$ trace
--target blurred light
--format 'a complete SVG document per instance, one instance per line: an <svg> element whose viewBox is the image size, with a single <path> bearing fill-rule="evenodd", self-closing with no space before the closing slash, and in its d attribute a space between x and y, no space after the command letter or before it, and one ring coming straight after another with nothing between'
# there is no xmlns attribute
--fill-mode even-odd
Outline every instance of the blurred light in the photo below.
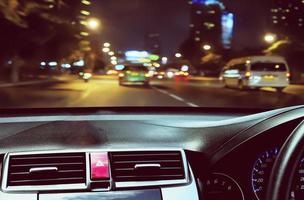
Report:
<svg viewBox="0 0 304 200"><path fill-rule="evenodd" d="M80 21L80 25L81 24L85 26L88 26L88 22L86 21Z"/></svg>
<svg viewBox="0 0 304 200"><path fill-rule="evenodd" d="M252 61L248 60L247 59L246 64L250 64L251 62Z"/></svg>
<svg viewBox="0 0 304 200"><path fill-rule="evenodd" d="M88 20L88 25L87 26L89 29L96 30L100 27L100 21L99 20L95 18L92 18Z"/></svg>
<svg viewBox="0 0 304 200"><path fill-rule="evenodd" d="M104 48L101 50L105 53L109 52L111 50L108 48Z"/></svg>
<svg viewBox="0 0 304 200"><path fill-rule="evenodd" d="M181 58L182 56L182 54L180 53L176 53L175 56L177 58Z"/></svg>
<svg viewBox="0 0 304 200"><path fill-rule="evenodd" d="M78 61L73 63L74 66L83 67L85 64L84 60L80 60Z"/></svg>
<svg viewBox="0 0 304 200"><path fill-rule="evenodd" d="M160 59L161 58L157 55L151 54L149 57L150 60L156 61Z"/></svg>
<svg viewBox="0 0 304 200"><path fill-rule="evenodd" d="M79 75L82 76L84 75L84 72L79 72Z"/></svg>
<svg viewBox="0 0 304 200"><path fill-rule="evenodd" d="M144 51L128 51L125 53L126 57L140 57L140 58L144 57L148 57L149 56L148 52Z"/></svg>
<svg viewBox="0 0 304 200"><path fill-rule="evenodd" d="M267 43L271 43L275 42L276 38L276 35L271 33L267 33L264 37L264 39Z"/></svg>
<svg viewBox="0 0 304 200"><path fill-rule="evenodd" d="M144 63L143 65L146 67L152 67L152 64L150 63Z"/></svg>
<svg viewBox="0 0 304 200"><path fill-rule="evenodd" d="M119 77L124 77L124 74L123 73L119 73Z"/></svg>
<svg viewBox="0 0 304 200"><path fill-rule="evenodd" d="M85 36L89 36L89 33L85 32L81 32L80 35Z"/></svg>
<svg viewBox="0 0 304 200"><path fill-rule="evenodd" d="M252 76L251 75L251 73L250 72L246 72L245 76L248 77Z"/></svg>
<svg viewBox="0 0 304 200"><path fill-rule="evenodd" d="M81 10L80 13L87 16L90 15L90 12L85 10Z"/></svg>
<svg viewBox="0 0 304 200"><path fill-rule="evenodd" d="M126 67L123 65L116 65L115 68L116 70L120 71L124 69Z"/></svg>
<svg viewBox="0 0 304 200"><path fill-rule="evenodd" d="M119 63L117 61L113 60L111 62L112 65L117 65Z"/></svg>
<svg viewBox="0 0 304 200"><path fill-rule="evenodd" d="M202 46L204 47L202 48L206 51L212 50L210 49L212 48L211 45L207 44L206 44Z"/></svg>
<svg viewBox="0 0 304 200"><path fill-rule="evenodd" d="M152 75L148 73L147 74L146 72L145 77L148 78L152 77Z"/></svg>
<svg viewBox="0 0 304 200"><path fill-rule="evenodd" d="M188 65L184 65L180 68L182 69L180 70L185 72L189 70L189 66Z"/></svg>
<svg viewBox="0 0 304 200"><path fill-rule="evenodd" d="M83 76L84 79L88 79L92 77L92 74L90 73L84 73Z"/></svg>
<svg viewBox="0 0 304 200"><path fill-rule="evenodd" d="M160 64L158 63L153 63L153 66L158 68L159 66L160 68Z"/></svg>
<svg viewBox="0 0 304 200"><path fill-rule="evenodd" d="M57 66L58 63L56 62L49 62L48 65L51 66Z"/></svg>
<svg viewBox="0 0 304 200"><path fill-rule="evenodd" d="M162 57L161 61L162 59L162 64L167 64L168 60L168 58L166 57Z"/></svg>
<svg viewBox="0 0 304 200"><path fill-rule="evenodd" d="M171 72L167 72L167 77L169 78L173 78L174 77L174 73L170 71Z"/></svg>
<svg viewBox="0 0 304 200"><path fill-rule="evenodd" d="M117 57L113 56L109 59L113 60L117 60Z"/></svg>
<svg viewBox="0 0 304 200"><path fill-rule="evenodd" d="M289 73L286 73L286 77L289 78L291 77L291 73L287 72Z"/></svg>
<svg viewBox="0 0 304 200"><path fill-rule="evenodd" d="M61 67L64 68L71 68L71 65L69 64L62 64Z"/></svg>
<svg viewBox="0 0 304 200"><path fill-rule="evenodd" d="M8 60L10 61L6 62L10 65L13 64L12 60Z"/></svg>
<svg viewBox="0 0 304 200"><path fill-rule="evenodd" d="M82 4L87 5L91 5L91 2L87 0L82 0L82 2L81 0Z"/></svg>
<svg viewBox="0 0 304 200"><path fill-rule="evenodd" d="M222 27L222 42L224 47L227 48L231 48L232 40L234 25L234 15L231 13L224 12L224 15L223 13L221 21Z"/></svg>
<svg viewBox="0 0 304 200"><path fill-rule="evenodd" d="M103 46L108 48L112 45L111 44L107 42L103 44Z"/></svg>
<svg viewBox="0 0 304 200"><path fill-rule="evenodd" d="M108 70L107 73L107 75L117 75L118 74L117 70Z"/></svg>
<svg viewBox="0 0 304 200"><path fill-rule="evenodd" d="M40 65L42 66L46 66L46 62L41 62Z"/></svg>
<svg viewBox="0 0 304 200"><path fill-rule="evenodd" d="M108 54L109 56L113 56L115 53L112 51L111 50Z"/></svg>

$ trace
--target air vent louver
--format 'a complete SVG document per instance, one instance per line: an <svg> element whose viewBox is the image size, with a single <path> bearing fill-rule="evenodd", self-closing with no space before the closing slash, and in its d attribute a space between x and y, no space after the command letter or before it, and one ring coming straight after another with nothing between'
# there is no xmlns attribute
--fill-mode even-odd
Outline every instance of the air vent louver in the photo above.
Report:
<svg viewBox="0 0 304 200"><path fill-rule="evenodd" d="M149 151L147 152L117 152L111 153L112 174L114 181L120 182L133 181L149 181L172 180L179 180L185 178L185 174L182 156L181 152L177 151Z"/></svg>
<svg viewBox="0 0 304 200"><path fill-rule="evenodd" d="M58 153L56 154L46 154L24 155L16 155L10 156L9 162L8 179L7 186L36 186L70 184L74 184L85 183L86 179L86 170L85 153Z"/></svg>

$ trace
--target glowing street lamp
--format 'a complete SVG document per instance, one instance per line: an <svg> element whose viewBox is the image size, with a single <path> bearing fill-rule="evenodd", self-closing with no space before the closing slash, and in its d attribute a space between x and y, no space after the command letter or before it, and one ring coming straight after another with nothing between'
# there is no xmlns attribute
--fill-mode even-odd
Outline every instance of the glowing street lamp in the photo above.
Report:
<svg viewBox="0 0 304 200"><path fill-rule="evenodd" d="M107 48L108 48L112 45L111 44L107 42L102 45Z"/></svg>
<svg viewBox="0 0 304 200"><path fill-rule="evenodd" d="M202 46L204 47L202 48L206 51L212 50L210 49L212 48L211 45L207 44L206 44Z"/></svg>
<svg viewBox="0 0 304 200"><path fill-rule="evenodd" d="M275 42L277 38L277 36L276 35L271 33L267 33L264 37L265 42L269 43L270 44Z"/></svg>
<svg viewBox="0 0 304 200"><path fill-rule="evenodd" d="M115 53L112 51L111 51L107 54L110 56L114 56Z"/></svg>
<svg viewBox="0 0 304 200"><path fill-rule="evenodd" d="M100 21L99 20L95 18L90 18L92 19L89 19L87 23L87 27L92 30L96 30L99 29L100 25Z"/></svg>
<svg viewBox="0 0 304 200"><path fill-rule="evenodd" d="M106 47L101 50L105 53L107 53L111 50L110 49Z"/></svg>
<svg viewBox="0 0 304 200"><path fill-rule="evenodd" d="M182 56L182 54L180 53L176 53L175 56L177 58L181 58Z"/></svg>

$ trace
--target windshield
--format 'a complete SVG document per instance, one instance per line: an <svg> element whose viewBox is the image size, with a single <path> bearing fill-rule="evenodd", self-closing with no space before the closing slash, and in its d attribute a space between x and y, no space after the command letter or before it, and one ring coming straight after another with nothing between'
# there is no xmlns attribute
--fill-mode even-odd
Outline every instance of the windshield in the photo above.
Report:
<svg viewBox="0 0 304 200"><path fill-rule="evenodd" d="M302 0L140 0L18 0L0 0L0 108L39 108L62 107L200 107L235 108L255 108L270 109L304 104L304 4ZM138 71L145 69L145 73L124 73L126 69ZM250 71L283 72L279 74L265 73L261 75ZM229 63L236 63L227 70L223 70ZM249 70L250 58L255 62ZM273 63L266 63L262 61L273 61Z"/></svg>
<svg viewBox="0 0 304 200"><path fill-rule="evenodd" d="M262 71L279 72L286 72L287 70L286 65L281 63L255 63L251 65L251 70L254 71Z"/></svg>

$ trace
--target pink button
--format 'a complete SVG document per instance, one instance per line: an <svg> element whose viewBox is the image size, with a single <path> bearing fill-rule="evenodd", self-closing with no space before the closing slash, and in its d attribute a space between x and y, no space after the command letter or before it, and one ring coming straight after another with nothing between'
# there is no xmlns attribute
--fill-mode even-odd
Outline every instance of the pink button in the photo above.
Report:
<svg viewBox="0 0 304 200"><path fill-rule="evenodd" d="M108 154L107 152L103 152L101 153L92 153L90 154L91 168L91 179L94 180L105 180L109 179L109 163Z"/></svg>

